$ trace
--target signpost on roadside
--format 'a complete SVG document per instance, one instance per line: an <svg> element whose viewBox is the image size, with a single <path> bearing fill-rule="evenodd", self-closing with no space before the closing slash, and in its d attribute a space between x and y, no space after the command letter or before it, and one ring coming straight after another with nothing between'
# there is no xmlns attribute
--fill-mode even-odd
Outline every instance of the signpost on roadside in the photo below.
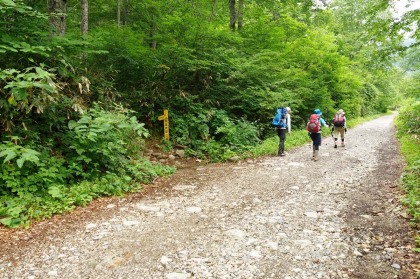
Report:
<svg viewBox="0 0 420 279"><path fill-rule="evenodd" d="M166 109L164 109L164 114L158 117L158 120L162 121L163 119L164 123L164 138L167 140L169 140L169 117L168 110Z"/></svg>

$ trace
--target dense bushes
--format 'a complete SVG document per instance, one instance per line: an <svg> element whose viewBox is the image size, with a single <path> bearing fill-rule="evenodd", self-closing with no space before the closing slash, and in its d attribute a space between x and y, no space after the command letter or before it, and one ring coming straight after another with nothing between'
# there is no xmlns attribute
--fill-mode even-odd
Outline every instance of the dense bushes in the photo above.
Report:
<svg viewBox="0 0 420 279"><path fill-rule="evenodd" d="M408 207L408 212L412 217L412 222L418 226L420 225L420 101L414 101L413 99L409 99L401 109L396 122L398 130L398 135L401 145L401 151L405 158L407 165L405 169L405 172L402 178L402 182L405 188L406 192L403 202ZM420 244L420 236L418 236L419 246Z"/></svg>
<svg viewBox="0 0 420 279"><path fill-rule="evenodd" d="M254 146L260 141L258 131L255 125L243 119L239 120L230 118L225 111L221 110L211 109L207 110L201 109L195 113L191 113L180 115L174 114L171 118L173 128L171 133L173 141L185 146L188 146L190 155L201 158L209 158L213 161L223 161Z"/></svg>
<svg viewBox="0 0 420 279"><path fill-rule="evenodd" d="M0 222L8 226L13 226L22 224L33 218L38 218L65 211L76 205L85 205L94 198L104 195L117 195L129 191L139 189L142 183L148 183L156 177L172 173L174 169L152 164L143 158L144 138L149 134L142 124L138 123L137 119L128 112L119 107L112 111L95 106L77 120L68 122L68 128L52 135L59 143L43 146L38 142L27 142L23 139L13 137L0 145L0 157L3 161L1 165L0 188Z"/></svg>
<svg viewBox="0 0 420 279"><path fill-rule="evenodd" d="M409 105L406 101L406 105L401 108L398 118L398 123L399 123L398 127L401 134L408 134L414 138L420 141L420 101L413 101L410 98Z"/></svg>

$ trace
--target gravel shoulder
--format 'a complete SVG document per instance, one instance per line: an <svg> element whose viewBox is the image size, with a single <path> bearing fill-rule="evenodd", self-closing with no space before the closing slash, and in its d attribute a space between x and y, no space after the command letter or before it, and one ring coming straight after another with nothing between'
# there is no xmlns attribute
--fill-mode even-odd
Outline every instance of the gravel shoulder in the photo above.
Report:
<svg viewBox="0 0 420 279"><path fill-rule="evenodd" d="M401 192L398 183L404 165L399 153L392 123L394 114L368 122L348 131L346 147L334 149L331 137L323 139L319 162L310 161L311 151L309 144L293 150L284 157L268 157L231 164L212 164L181 169L173 177L159 180L154 184L146 186L145 191L122 198L101 198L85 208L78 209L71 213L34 224L29 230L0 230L0 278L282 278L286 279L309 278L415 278L415 270L420 268L418 255L411 252L414 245L410 236L409 220L399 202Z"/></svg>

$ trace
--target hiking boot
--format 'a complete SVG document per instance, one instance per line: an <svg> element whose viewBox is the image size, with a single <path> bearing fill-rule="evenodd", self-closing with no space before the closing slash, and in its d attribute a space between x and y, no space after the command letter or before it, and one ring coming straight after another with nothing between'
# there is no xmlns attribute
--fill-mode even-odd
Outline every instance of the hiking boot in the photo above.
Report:
<svg viewBox="0 0 420 279"><path fill-rule="evenodd" d="M313 160L316 161L318 160L318 156L319 150L315 150L314 153Z"/></svg>
<svg viewBox="0 0 420 279"><path fill-rule="evenodd" d="M282 153L278 156L283 157L287 155L284 153Z"/></svg>
<svg viewBox="0 0 420 279"><path fill-rule="evenodd" d="M335 143L334 148L337 148L337 144L336 145Z"/></svg>

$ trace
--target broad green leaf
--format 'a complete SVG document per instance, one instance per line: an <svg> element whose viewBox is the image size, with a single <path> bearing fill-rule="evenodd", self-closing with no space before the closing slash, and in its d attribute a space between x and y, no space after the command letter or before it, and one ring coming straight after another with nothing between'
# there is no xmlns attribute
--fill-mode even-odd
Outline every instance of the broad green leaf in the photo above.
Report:
<svg viewBox="0 0 420 279"><path fill-rule="evenodd" d="M17 155L14 151L10 149L7 149L1 152L0 153L0 157L4 157L5 155L5 158L3 162L4 163L5 163L16 157Z"/></svg>
<svg viewBox="0 0 420 279"><path fill-rule="evenodd" d="M71 120L68 122L68 126L70 130L71 130L78 126L79 124L73 120Z"/></svg>
<svg viewBox="0 0 420 279"><path fill-rule="evenodd" d="M6 6L8 6L15 7L16 5L15 1L9 0L0 0L0 3Z"/></svg>
<svg viewBox="0 0 420 279"><path fill-rule="evenodd" d="M19 168L22 168L23 164L24 164L25 160L24 158L20 158L16 160L16 162Z"/></svg>
<svg viewBox="0 0 420 279"><path fill-rule="evenodd" d="M15 48L8 46L4 45L0 45L0 50L0 51L4 52L9 51L15 52L15 53L19 51ZM3 50L1 50L2 47Z"/></svg>
<svg viewBox="0 0 420 279"><path fill-rule="evenodd" d="M9 215L16 218L17 217L24 211L24 207L22 206L16 206L14 207L8 208L7 213Z"/></svg>
<svg viewBox="0 0 420 279"><path fill-rule="evenodd" d="M12 88L12 93L16 101L21 101L26 99L28 95L26 88L14 88L13 90Z"/></svg>
<svg viewBox="0 0 420 279"><path fill-rule="evenodd" d="M51 196L55 198L59 198L63 197L63 196L59 187L55 186L52 186L48 188L48 192Z"/></svg>
<svg viewBox="0 0 420 279"><path fill-rule="evenodd" d="M4 218L0 219L0 223L1 223L6 226L8 227L12 227L13 219L14 218L9 217L8 218Z"/></svg>

